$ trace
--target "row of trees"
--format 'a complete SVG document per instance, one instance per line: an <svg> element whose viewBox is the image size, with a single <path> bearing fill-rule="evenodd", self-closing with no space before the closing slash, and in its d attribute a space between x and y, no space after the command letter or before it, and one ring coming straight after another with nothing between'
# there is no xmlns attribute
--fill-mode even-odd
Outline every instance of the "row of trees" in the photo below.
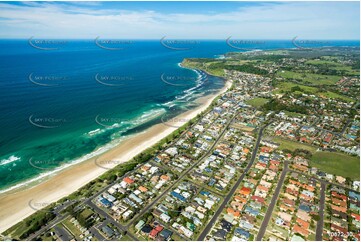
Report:
<svg viewBox="0 0 361 242"><path fill-rule="evenodd" d="M55 214L46 210L37 212L32 216L25 219L24 224L26 227L19 237L20 239L24 239L26 238L33 233L39 230L44 225L50 221L55 218Z"/></svg>

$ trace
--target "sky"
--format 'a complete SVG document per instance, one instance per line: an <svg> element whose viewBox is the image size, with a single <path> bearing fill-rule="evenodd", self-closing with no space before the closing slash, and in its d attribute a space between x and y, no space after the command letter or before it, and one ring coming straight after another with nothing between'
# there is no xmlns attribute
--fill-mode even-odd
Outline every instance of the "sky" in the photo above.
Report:
<svg viewBox="0 0 361 242"><path fill-rule="evenodd" d="M359 40L360 32L360 4L357 0L353 2L0 2L0 38L29 38L33 36L37 38L72 39L93 39L98 36L102 38L129 39L159 39L163 37L178 39L224 39L230 36L234 38L261 39L289 39L297 36L302 39Z"/></svg>

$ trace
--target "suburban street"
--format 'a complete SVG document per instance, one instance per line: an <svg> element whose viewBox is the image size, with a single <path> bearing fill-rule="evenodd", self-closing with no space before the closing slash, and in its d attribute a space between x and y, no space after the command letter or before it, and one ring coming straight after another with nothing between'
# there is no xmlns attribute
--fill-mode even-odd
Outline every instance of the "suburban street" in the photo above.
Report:
<svg viewBox="0 0 361 242"><path fill-rule="evenodd" d="M68 233L68 231L59 226L54 226L54 229L59 236L61 240L65 241L69 241L72 240L72 236Z"/></svg>
<svg viewBox="0 0 361 242"><path fill-rule="evenodd" d="M317 220L316 237L316 241L322 241L323 233L324 216L325 200L325 196L326 184L325 182L321 182L320 200L319 212L319 216L320 218L318 222Z"/></svg>
<svg viewBox="0 0 361 242"><path fill-rule="evenodd" d="M284 167L279 180L273 196L261 225L258 233L256 239L257 241L261 241L266 231L267 227L267 226L272 215L273 210L276 204L282 187L284 182L285 177L288 171L288 162L286 159L284 162Z"/></svg>
<svg viewBox="0 0 361 242"><path fill-rule="evenodd" d="M87 200L86 204L92 208L96 212L105 218L119 229L120 233L122 231L128 231L127 228L121 225L110 216L103 210L98 207L95 205L89 200ZM126 234L134 240L137 241L138 239L130 233L129 232Z"/></svg>
<svg viewBox="0 0 361 242"><path fill-rule="evenodd" d="M235 116L235 114L226 125L224 129L220 135L218 137L213 144L203 156L195 163L191 166L184 172L179 177L172 185L168 187L165 191L149 204L136 216L127 224L126 228L127 228L139 218L150 209L166 194L170 191L177 182L182 180L193 168L200 164L201 161L211 153L213 149L224 134L233 120Z"/></svg>
<svg viewBox="0 0 361 242"><path fill-rule="evenodd" d="M247 173L252 166L257 154L260 142L262 138L263 130L268 126L266 125L260 129L256 143L253 149L251 158L244 172L240 177L236 183L226 197L223 202L214 215L207 225L198 238L198 242L204 240L209 232L212 228L221 213L230 200Z"/></svg>

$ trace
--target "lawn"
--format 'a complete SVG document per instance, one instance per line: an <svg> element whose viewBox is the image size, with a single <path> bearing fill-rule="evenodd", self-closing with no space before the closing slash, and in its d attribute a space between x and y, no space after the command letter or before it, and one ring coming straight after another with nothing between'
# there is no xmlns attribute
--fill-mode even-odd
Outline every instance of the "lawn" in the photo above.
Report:
<svg viewBox="0 0 361 242"><path fill-rule="evenodd" d="M55 239L53 238L54 237L50 235L50 232L54 232L54 229L52 228L47 232L45 233L40 237L42 241L55 241Z"/></svg>
<svg viewBox="0 0 361 242"><path fill-rule="evenodd" d="M269 101L269 99L263 98L256 98L246 101L246 103L252 106L257 107L263 106L263 105Z"/></svg>
<svg viewBox="0 0 361 242"><path fill-rule="evenodd" d="M282 149L287 149L293 151L296 149L300 149L307 150L313 153L315 153L317 149L316 147L310 145L304 144L297 142L280 138L279 137L276 137L272 138L274 142L281 144L280 145L279 149L284 150Z"/></svg>
<svg viewBox="0 0 361 242"><path fill-rule="evenodd" d="M328 60L310 60L305 63L307 64L319 66L324 66L330 69L336 70L345 71L347 75L352 75L350 76L358 75L360 74L358 70L355 70L350 67L352 66L344 65L344 64Z"/></svg>
<svg viewBox="0 0 361 242"><path fill-rule="evenodd" d="M360 158L356 156L352 156L337 152L331 152L321 151L313 154L311 161L311 166L316 167L325 172L342 176L344 177L348 177L354 180L359 180L360 176Z"/></svg>
<svg viewBox="0 0 361 242"><path fill-rule="evenodd" d="M81 213L81 215L85 220L87 219L94 214L92 210L88 208L84 209Z"/></svg>
<svg viewBox="0 0 361 242"><path fill-rule="evenodd" d="M306 84L309 83L316 85L332 85L338 82L341 78L341 76L328 75L324 75L309 73L301 73L289 71L284 71L276 73L278 74L278 75L287 79L294 79L301 80L301 82Z"/></svg>
<svg viewBox="0 0 361 242"><path fill-rule="evenodd" d="M335 98L341 99L347 102L355 101L353 99L346 96L341 95L333 92L328 91L326 92L317 92L319 88L307 86L294 83L290 82L281 82L276 85L277 90L276 88L273 92L274 94L278 94L284 92L291 91L292 88L297 86L304 90L305 91L319 96L323 96L328 98L332 98L337 99ZM301 93L298 91L294 92L297 93Z"/></svg>
<svg viewBox="0 0 361 242"><path fill-rule="evenodd" d="M76 239L81 240L80 235L82 234L80 230L70 221L70 217L67 218L67 219L62 222L62 224L72 235L76 237Z"/></svg>
<svg viewBox="0 0 361 242"><path fill-rule="evenodd" d="M291 91L292 88L297 86L306 91L314 94L315 93L316 93L318 89L314 87L311 87L298 84L290 82L282 82L276 85L277 90L272 91L275 93L281 93L281 91L287 92L285 91Z"/></svg>
<svg viewBox="0 0 361 242"><path fill-rule="evenodd" d="M304 114L296 113L298 112L283 111L287 116L292 117L300 118L300 117L304 116Z"/></svg>
<svg viewBox="0 0 361 242"><path fill-rule="evenodd" d="M326 92L322 92L318 94L329 98L339 99L343 100L347 102L351 102L356 100L353 100L353 99L346 96L341 95L333 92L328 91Z"/></svg>

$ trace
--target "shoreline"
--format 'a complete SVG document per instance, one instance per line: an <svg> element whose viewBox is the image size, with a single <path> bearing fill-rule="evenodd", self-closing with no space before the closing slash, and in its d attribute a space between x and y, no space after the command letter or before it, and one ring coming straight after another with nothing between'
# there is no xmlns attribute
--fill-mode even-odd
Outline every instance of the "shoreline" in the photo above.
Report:
<svg viewBox="0 0 361 242"><path fill-rule="evenodd" d="M64 197L69 195L115 166L130 160L135 156L158 142L176 130L181 126L208 108L214 99L231 88L232 82L225 80L225 86L215 94L208 95L195 100L200 105L194 109L185 112L173 118L178 121L176 126L168 125L161 123L157 124L142 132L126 139L117 146L102 154L65 169L41 183L31 187L11 193L11 191L0 194L0 234L25 218L36 212L36 211L29 206L29 202L33 200L42 203L50 203L55 202ZM103 160L116 160L122 162L115 164L111 164L108 169L103 168L96 164L96 160L100 158Z"/></svg>

